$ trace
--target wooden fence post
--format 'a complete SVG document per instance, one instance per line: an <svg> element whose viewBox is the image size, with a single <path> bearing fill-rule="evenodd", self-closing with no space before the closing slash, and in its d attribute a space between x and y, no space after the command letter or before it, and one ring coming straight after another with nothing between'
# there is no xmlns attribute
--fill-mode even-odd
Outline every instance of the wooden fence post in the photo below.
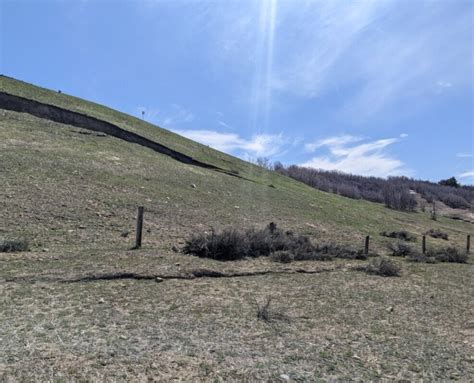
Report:
<svg viewBox="0 0 474 383"><path fill-rule="evenodd" d="M136 240L135 249L137 249L141 248L142 244L142 238L143 222L144 208L145 207L142 206L138 207L137 221L136 228Z"/></svg>
<svg viewBox="0 0 474 383"><path fill-rule="evenodd" d="M467 254L471 253L470 252L470 240L471 236L469 235L467 235L466 251Z"/></svg>
<svg viewBox="0 0 474 383"><path fill-rule="evenodd" d="M425 254L426 252L426 237L427 236L423 235L422 240L422 253Z"/></svg>
<svg viewBox="0 0 474 383"><path fill-rule="evenodd" d="M370 236L366 236L365 240L365 244L364 253L366 255L368 255L369 251L369 248Z"/></svg>

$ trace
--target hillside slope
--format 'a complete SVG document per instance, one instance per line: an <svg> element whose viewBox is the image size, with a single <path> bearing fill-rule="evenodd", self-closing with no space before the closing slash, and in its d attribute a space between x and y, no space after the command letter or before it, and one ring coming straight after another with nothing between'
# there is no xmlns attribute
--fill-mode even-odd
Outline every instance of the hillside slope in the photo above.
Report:
<svg viewBox="0 0 474 383"><path fill-rule="evenodd" d="M429 213L404 213L387 209L383 205L322 192L284 176L260 168L108 108L0 76L0 91L45 103L38 109L49 111L58 108L89 116L121 129L116 137L89 129L99 122L81 118L82 128L2 108L0 96L0 239L25 237L31 244L31 252L0 253L0 350L0 382L31 381L183 381L187 382L296 381L349 381L420 380L439 381L462 380L474 375L472 353L474 342L472 297L474 293L472 255L466 263L414 263L397 256L389 259L401 268L401 277L387 277L365 273L369 260L296 261L282 264L265 257L226 262L184 255L177 250L189 234L226 226L248 227L266 225L270 220L285 228L308 234L316 242L338 241L362 248L364 235L371 234L373 247L384 252L387 239L378 232L405 229L418 236L430 228L448 233L449 241L428 239L428 246L455 245L462 248L473 225L448 219L430 220ZM132 251L136 208L145 205L144 247ZM127 141L129 131L158 145L150 147ZM163 147L201 162L202 166L171 155Z"/></svg>
<svg viewBox="0 0 474 383"><path fill-rule="evenodd" d="M452 244L463 246L466 234L473 230L471 225L442 218L437 222L430 220L428 213L403 213L386 209L380 204L354 200L315 190L301 183L197 143L138 119L99 105L2 76L0 80L0 92L17 96L87 115L114 125L209 165L226 171L221 172L181 162L169 156L109 135L100 134L76 127L0 108L0 174L2 179L0 237L25 237L41 248L108 248L130 246L132 234L125 238L126 232L133 230L136 206L144 205L146 209L145 245L164 249L181 242L189 233L230 225L245 226L264 225L273 220L281 226L311 235L315 240L345 242L361 247L364 235L372 235L375 245L381 249L386 240L378 235L380 231L405 229L417 235L433 227L448 233ZM429 240L436 246L440 240Z"/></svg>

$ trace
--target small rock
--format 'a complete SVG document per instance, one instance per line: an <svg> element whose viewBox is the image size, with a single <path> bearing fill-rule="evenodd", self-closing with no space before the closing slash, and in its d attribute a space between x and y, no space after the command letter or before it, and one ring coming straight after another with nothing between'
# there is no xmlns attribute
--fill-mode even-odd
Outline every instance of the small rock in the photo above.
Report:
<svg viewBox="0 0 474 383"><path fill-rule="evenodd" d="M195 189L197 186L195 184L191 184L191 187Z"/></svg>
<svg viewBox="0 0 474 383"><path fill-rule="evenodd" d="M128 237L128 236L130 232L128 231L123 231L121 234L121 236L125 238Z"/></svg>
<svg viewBox="0 0 474 383"><path fill-rule="evenodd" d="M235 205L234 208L238 209L241 208L237 205Z"/></svg>
<svg viewBox="0 0 474 383"><path fill-rule="evenodd" d="M47 248L43 248L42 250L43 252L47 252L50 250Z"/></svg>
<svg viewBox="0 0 474 383"><path fill-rule="evenodd" d="M176 253L180 251L179 250L174 244L172 247L172 251Z"/></svg>
<svg viewBox="0 0 474 383"><path fill-rule="evenodd" d="M100 298L98 302L101 304L105 303L105 302L104 298Z"/></svg>
<svg viewBox="0 0 474 383"><path fill-rule="evenodd" d="M84 229L87 228L83 225L79 225L78 228L80 229Z"/></svg>
<svg viewBox="0 0 474 383"><path fill-rule="evenodd" d="M282 379L287 381L291 379L290 378L289 375L285 374L281 374L280 377Z"/></svg>
<svg viewBox="0 0 474 383"><path fill-rule="evenodd" d="M157 283L160 283L164 281L164 279L160 277L156 277L155 280Z"/></svg>
<svg viewBox="0 0 474 383"><path fill-rule="evenodd" d="M180 265L180 263L175 263L175 266L179 267Z"/></svg>
<svg viewBox="0 0 474 383"><path fill-rule="evenodd" d="M147 233L151 233L151 229L149 227L147 230Z"/></svg>
<svg viewBox="0 0 474 383"><path fill-rule="evenodd" d="M386 311L389 312L393 312L394 311L394 307L392 306L388 306L390 307L386 308Z"/></svg>

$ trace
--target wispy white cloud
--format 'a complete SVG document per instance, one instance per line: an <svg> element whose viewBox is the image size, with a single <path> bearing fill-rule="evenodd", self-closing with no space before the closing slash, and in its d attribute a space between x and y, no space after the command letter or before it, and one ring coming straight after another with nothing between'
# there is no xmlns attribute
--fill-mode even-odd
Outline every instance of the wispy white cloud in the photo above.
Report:
<svg viewBox="0 0 474 383"><path fill-rule="evenodd" d="M305 150L309 152L314 152L318 148L326 146L333 149L337 148L341 149L345 145L356 142L361 141L363 138L350 135L338 135L340 136L335 136L323 139L318 140L314 142L305 144Z"/></svg>
<svg viewBox="0 0 474 383"><path fill-rule="evenodd" d="M314 157L300 166L310 167L320 169L341 171L347 173L371 176L385 177L391 175L396 175L409 174L410 172L405 166L403 162L389 155L386 151L387 147L401 140L398 138L390 138L371 141L364 140L363 138L346 135L326 138L311 144L310 148L314 151L319 148L326 149L329 153L326 155Z"/></svg>
<svg viewBox="0 0 474 383"><path fill-rule="evenodd" d="M473 157L473 154L471 153L458 153L457 152L456 157L461 158L469 158Z"/></svg>
<svg viewBox="0 0 474 383"><path fill-rule="evenodd" d="M437 81L436 86L436 93L440 94L452 87L453 85L451 82L447 81L443 81L439 80L441 81Z"/></svg>
<svg viewBox="0 0 474 383"><path fill-rule="evenodd" d="M465 178L474 177L474 171L468 171L466 172L465 172L459 175L461 178Z"/></svg>
<svg viewBox="0 0 474 383"><path fill-rule="evenodd" d="M470 184L474 184L474 171L467 171L458 175L459 178L463 179L463 182L466 183Z"/></svg>
<svg viewBox="0 0 474 383"><path fill-rule="evenodd" d="M218 150L231 154L239 155L245 158L262 157L270 157L279 154L286 142L285 138L280 134L276 135L258 134L254 135L249 139L245 139L234 133L223 133L215 131L205 130L174 130L174 132L183 136L211 147Z"/></svg>

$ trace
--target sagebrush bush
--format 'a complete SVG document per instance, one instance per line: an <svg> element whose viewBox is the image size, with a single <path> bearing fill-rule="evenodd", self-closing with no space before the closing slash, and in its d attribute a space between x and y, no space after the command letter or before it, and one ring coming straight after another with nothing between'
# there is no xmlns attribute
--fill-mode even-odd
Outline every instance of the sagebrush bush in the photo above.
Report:
<svg viewBox="0 0 474 383"><path fill-rule="evenodd" d="M302 261L307 260L324 261L336 258L355 259L365 259L369 256L376 256L376 254L366 254L361 250L356 250L346 246L333 244L314 245L307 236L295 234L294 232L281 230L273 223L260 230L255 229L239 230L230 228L219 232L196 234L187 240L183 249L183 253L219 260L235 260L247 257L255 257L275 255L271 258L278 262Z"/></svg>
<svg viewBox="0 0 474 383"><path fill-rule="evenodd" d="M379 234L382 236L388 237L390 238L394 238L405 241L415 241L416 237L404 230L400 230L402 231L396 231L388 232L384 231Z"/></svg>
<svg viewBox="0 0 474 383"><path fill-rule="evenodd" d="M244 233L242 233L235 229L228 228L219 233L203 234L196 234L186 241L186 243L183 249L184 253L191 254L201 257L219 260L235 260L243 258L249 255L249 243Z"/></svg>
<svg viewBox="0 0 474 383"><path fill-rule="evenodd" d="M399 267L394 263L390 260L386 258L380 258L371 262L366 268L367 273L372 274L377 274L375 275L390 277L395 276L399 276L401 271Z"/></svg>
<svg viewBox="0 0 474 383"><path fill-rule="evenodd" d="M19 239L21 240L4 240L0 241L0 252L20 252L29 251L29 245L27 241L23 240Z"/></svg>
<svg viewBox="0 0 474 383"><path fill-rule="evenodd" d="M398 243L388 245L390 250L393 253L390 255L400 257L404 257L416 254L417 252L415 249L408 245L402 242L396 242Z"/></svg>
<svg viewBox="0 0 474 383"><path fill-rule="evenodd" d="M283 263L291 263L293 260L293 256L290 252L286 251L276 251L275 253L271 254L271 258L274 262Z"/></svg>
<svg viewBox="0 0 474 383"><path fill-rule="evenodd" d="M468 259L468 254L466 253L460 252L457 248L453 247L445 247L447 248L438 249L434 250L432 249L427 252L427 256L431 257L435 259L440 262L457 263L466 263Z"/></svg>
<svg viewBox="0 0 474 383"><path fill-rule="evenodd" d="M428 235L433 238L439 238L444 240L448 240L448 234L441 231L442 230L436 229L430 229L424 234Z"/></svg>
<svg viewBox="0 0 474 383"><path fill-rule="evenodd" d="M268 256L273 253L280 251L288 251L298 260L305 258L309 259L316 249L312 244L308 237L295 234L289 231L286 232L277 228L275 224L271 223L262 230L250 229L244 231L231 228L225 229L221 232L213 233L196 234L187 240L183 249L184 253L219 260L235 260L247 257L253 257Z"/></svg>
<svg viewBox="0 0 474 383"><path fill-rule="evenodd" d="M436 258L428 254L424 254L417 252L414 253L409 255L407 255L406 259L410 262L421 263L425 263L434 264L438 262Z"/></svg>

